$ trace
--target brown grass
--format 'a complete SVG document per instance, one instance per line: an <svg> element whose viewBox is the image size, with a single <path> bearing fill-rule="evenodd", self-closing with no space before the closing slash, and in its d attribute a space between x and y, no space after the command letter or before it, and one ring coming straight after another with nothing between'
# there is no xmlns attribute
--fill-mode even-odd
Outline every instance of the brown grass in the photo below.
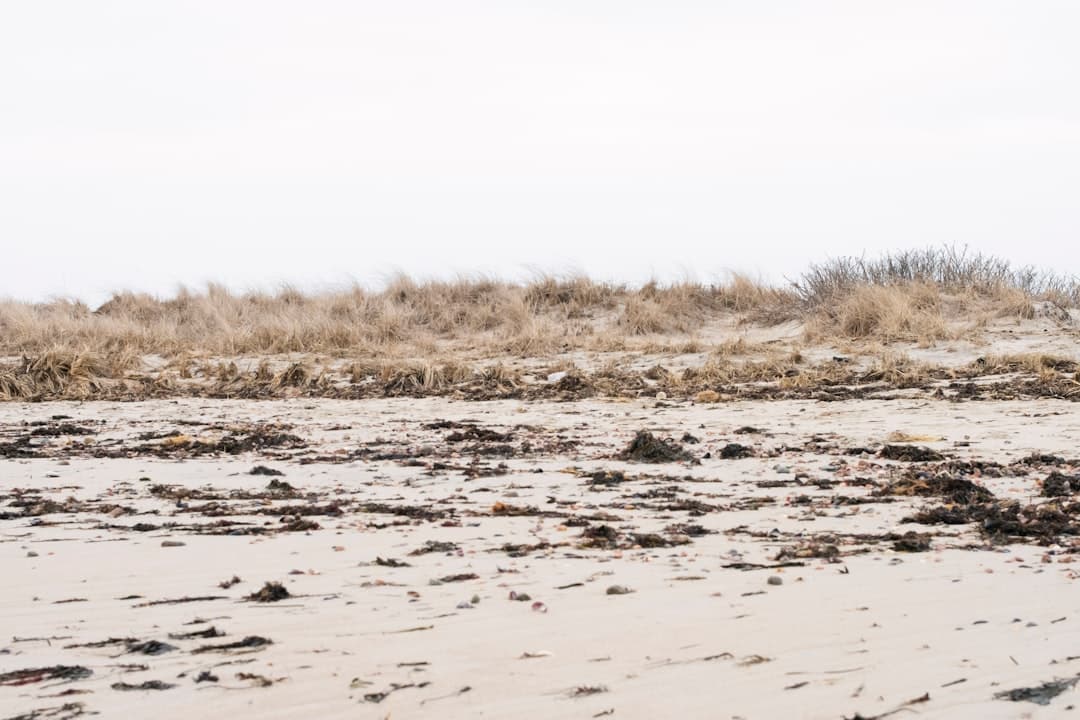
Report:
<svg viewBox="0 0 1080 720"><path fill-rule="evenodd" d="M836 337L852 339L871 338L887 343L897 341L909 341L926 343L952 336L944 311L943 291L929 284L913 282L908 284L886 286L872 285L856 286L845 295L837 298L835 303L823 306L811 316L807 329L808 338L820 340Z"/></svg>
<svg viewBox="0 0 1080 720"><path fill-rule="evenodd" d="M745 354L731 328L767 325L793 320L803 324L807 341L824 343L909 341L926 345L976 332L994 317L1032 318L1036 300L1050 300L1073 308L1080 298L1075 281L1024 269L1014 270L1003 261L948 249L897 253L875 261L847 258L816 266L787 286L773 286L738 274L714 284L683 282L666 285L652 282L636 287L594 281L582 276L541 276L523 285L482 277L421 283L400 275L379 291L353 287L340 291L306 294L287 286L274 293L234 293L217 284L198 292L184 289L169 299L122 291L94 310L79 301L60 300L44 303L0 302L0 356L107 358L163 357L179 368L182 380L198 358L254 357L322 354L330 358L430 362L444 357L466 360L545 357L582 351ZM285 387L303 387L297 371L278 380ZM45 374L33 382L40 387L62 382ZM81 370L77 365L65 382L79 385Z"/></svg>
<svg viewBox="0 0 1080 720"><path fill-rule="evenodd" d="M523 286L483 278L421 283L399 276L377 293L356 287L343 291L306 295L286 286L276 294L257 293L235 294L216 284L199 293L184 289L172 298L158 299L142 294L118 293L94 311L81 303L64 300L37 304L9 301L0 303L0 354L16 355L57 350L108 354L120 351L176 358L186 354L219 356L321 353L344 357L437 356L450 351L489 357L502 355L535 356L572 349L613 349L625 345L627 338L689 336L720 314L757 312L762 320L785 318L795 313L796 297L788 291L756 286L739 276L721 285L679 284L664 287L652 282L639 289L594 282L582 277L542 278Z"/></svg>

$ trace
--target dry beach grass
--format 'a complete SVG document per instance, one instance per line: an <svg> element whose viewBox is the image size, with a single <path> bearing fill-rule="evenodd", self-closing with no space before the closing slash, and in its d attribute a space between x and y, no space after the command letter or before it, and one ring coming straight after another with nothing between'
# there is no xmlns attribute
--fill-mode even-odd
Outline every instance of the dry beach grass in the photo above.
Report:
<svg viewBox="0 0 1080 720"><path fill-rule="evenodd" d="M143 395L187 394L194 388L248 381L265 392L299 388L333 394L345 378L354 385L372 377L390 388L428 392L475 379L477 372L503 382L546 366L548 373L577 367L594 373L634 358L681 355L732 382L767 381L798 375L801 383L815 382L800 354L808 346L864 356L870 364L887 366L897 343L927 348L946 341L978 341L993 322L1030 320L1038 313L1069 324L1080 295L1076 281L1026 269L1015 270L1002 261L945 248L894 254L877 260L842 258L814 266L792 283L771 286L737 274L718 284L682 283L630 287L575 277L541 277L524 285L479 278L419 283L400 276L378 291L359 288L306 295L288 287L276 293L233 293L218 285L164 299L120 292L95 310L71 300L0 303L0 354L10 358L0 372L0 398L94 397L124 378L139 380Z"/></svg>
<svg viewBox="0 0 1080 720"><path fill-rule="evenodd" d="M793 320L806 324L809 336L818 339L932 340L948 337L950 325L965 319L977 324L989 317L1032 315L1034 301L1048 301L1063 309L1077 306L1080 288L1075 281L1029 270L1013 270L1005 262L946 249L898 254L874 261L841 258L813 267L792 283L773 286L737 274L720 283L649 284L634 288L577 277L544 276L524 285L488 279L418 282L400 276L378 292L358 287L309 295L287 287L274 294L255 292L240 295L214 284L200 292L183 289L173 298L160 299L141 294L118 293L95 310L71 299L39 303L7 301L0 304L0 353L37 354L51 351L150 354L173 357L189 352L222 356L294 353L326 353L341 356L430 356L453 352L505 355L539 355L559 348L622 348L643 337L693 337L721 317L765 326Z"/></svg>

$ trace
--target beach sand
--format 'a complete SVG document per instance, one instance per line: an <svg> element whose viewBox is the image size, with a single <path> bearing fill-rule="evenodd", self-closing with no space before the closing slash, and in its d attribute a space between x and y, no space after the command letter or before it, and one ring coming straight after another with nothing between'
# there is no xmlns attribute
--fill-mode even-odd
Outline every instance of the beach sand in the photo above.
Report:
<svg viewBox="0 0 1080 720"><path fill-rule="evenodd" d="M1050 472L1071 476L1080 433L1069 401L955 402L922 398L833 402L786 401L697 404L688 401L466 402L436 398L385 400L66 402L0 405L0 558L5 571L0 610L0 717L64 718L97 713L102 717L417 718L687 718L1058 717L1076 702L1080 639L1071 525L1026 535L993 535L979 524L929 525L904 522L920 509L956 506L956 497L904 494L914 479L947 475L985 487L999 504L1069 502L1041 497ZM654 463L617 458L641 429L680 445L686 459ZM890 460L881 451L888 445L936 450L940 459ZM269 603L246 598L278 581L288 596ZM1047 692L1001 694L1063 680ZM250 474L257 465L284 475Z"/></svg>

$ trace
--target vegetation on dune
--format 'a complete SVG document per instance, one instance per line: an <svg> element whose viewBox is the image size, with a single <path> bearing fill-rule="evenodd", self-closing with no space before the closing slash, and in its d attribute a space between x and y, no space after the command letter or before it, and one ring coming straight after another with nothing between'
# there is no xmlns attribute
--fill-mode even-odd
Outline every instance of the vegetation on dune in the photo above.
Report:
<svg viewBox="0 0 1080 720"><path fill-rule="evenodd" d="M63 349L102 352L121 350L171 357L188 351L228 355L302 352L380 354L395 346L408 346L411 354L433 354L442 350L440 343L483 346L493 354L535 355L567 345L592 346L628 337L689 334L720 312L745 312L764 322L795 317L797 301L792 291L765 287L737 276L727 283L708 285L682 283L665 287L652 282L638 289L597 282L581 277L545 277L525 286L485 279L418 283L402 276L377 293L360 288L307 295L288 287L275 294L257 293L235 294L213 284L201 293L183 290L175 297L161 300L144 294L118 293L94 311L82 303L65 300L36 304L8 301L0 304L0 352L13 354Z"/></svg>
<svg viewBox="0 0 1080 720"><path fill-rule="evenodd" d="M0 302L0 354L39 354L51 351L154 354L172 358L187 352L219 355L325 353L343 356L433 356L460 349L495 355L535 356L568 349L622 350L641 338L693 336L721 316L764 325L796 320L804 323L811 338L872 338L884 341L949 338L951 320L975 315L1031 316L1034 302L1044 300L1063 308L1080 305L1080 283L1075 279L1011 266L1001 259L944 248L895 253L877 259L839 258L815 266L787 285L774 286L737 275L715 284L685 282L663 285L653 282L637 287L598 282L579 276L544 276L524 285L483 278L419 283L399 276L378 292L357 288L308 295L288 286L275 293L235 293L215 284L200 292L185 290L166 300L128 292L117 293L95 310L71 299L38 303Z"/></svg>
<svg viewBox="0 0 1080 720"><path fill-rule="evenodd" d="M996 297L1017 292L1030 299L1048 300L1065 307L1076 307L1080 302L1080 283L1075 277L1044 271L1028 266L1015 268L1006 260L961 248L947 246L887 253L877 258L841 257L813 265L792 284L800 299L809 307L832 303L861 286L893 287L911 284L933 287L939 291Z"/></svg>
<svg viewBox="0 0 1080 720"><path fill-rule="evenodd" d="M128 292L116 293L96 310L71 299L44 303L0 302L0 364L0 398L99 397L106 387L147 369L155 381L140 394L175 394L185 381L213 382L218 394L330 393L335 384L378 384L383 394L423 394L474 383L512 393L523 385L517 371L493 362L520 358L565 360L575 352L704 353L714 361L694 370L722 383L777 381L796 386L823 380L792 360L793 346L781 350L733 336L732 328L790 323L805 342L823 344L858 342L885 345L899 341L927 344L971 335L995 318L1032 318L1039 312L1071 324L1069 309L1080 306L1080 280L1015 267L997 258L945 248L893 253L877 259L839 258L812 266L796 280L776 286L736 274L719 283L650 283L637 287L595 281L581 276L542 276L522 285L485 278L422 282L399 276L379 291L360 288L308 294L287 286L275 293L235 293L217 285L163 299ZM909 365L881 361L880 374L895 383L910 373ZM589 382L606 388L601 370ZM1028 363L1027 372L1057 372ZM731 363L732 356L751 356L745 362Z"/></svg>

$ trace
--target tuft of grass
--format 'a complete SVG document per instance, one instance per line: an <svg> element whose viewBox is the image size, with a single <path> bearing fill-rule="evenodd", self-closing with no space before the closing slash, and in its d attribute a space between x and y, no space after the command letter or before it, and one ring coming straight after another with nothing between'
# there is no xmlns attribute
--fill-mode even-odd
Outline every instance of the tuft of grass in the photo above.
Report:
<svg viewBox="0 0 1080 720"><path fill-rule="evenodd" d="M444 392L451 386L465 382L473 376L473 369L465 365L454 363L437 364L433 363L415 363L398 366L388 365L380 368L379 379L388 395L409 395L438 394Z"/></svg>
<svg viewBox="0 0 1080 720"><path fill-rule="evenodd" d="M901 285L889 286L870 285L854 287L834 303L821 308L812 316L807 328L808 337L822 339L834 338L855 339L874 338L886 343L901 340L927 342L948 337L951 333L942 310L941 292L929 284L912 282Z"/></svg>
<svg viewBox="0 0 1080 720"><path fill-rule="evenodd" d="M1076 373L1080 368L1080 364L1069 358L1051 355L1034 353L991 355L977 359L966 368L965 374L972 376L978 376L988 374L1021 373L1028 373L1041 376L1052 375L1059 373Z"/></svg>
<svg viewBox="0 0 1080 720"><path fill-rule="evenodd" d="M562 277L544 274L538 276L524 288L524 301L535 308L559 309L568 318L584 318L591 312L609 310L615 307L616 298L626 293L625 287L604 283L596 282L583 275L577 274Z"/></svg>
<svg viewBox="0 0 1080 720"><path fill-rule="evenodd" d="M271 378L269 384L271 389L275 390L288 387L293 388L301 388L306 386L312 382L314 378L308 367L303 363L295 362ZM265 377L265 372L260 373L258 369L256 372L256 379L260 379Z"/></svg>

